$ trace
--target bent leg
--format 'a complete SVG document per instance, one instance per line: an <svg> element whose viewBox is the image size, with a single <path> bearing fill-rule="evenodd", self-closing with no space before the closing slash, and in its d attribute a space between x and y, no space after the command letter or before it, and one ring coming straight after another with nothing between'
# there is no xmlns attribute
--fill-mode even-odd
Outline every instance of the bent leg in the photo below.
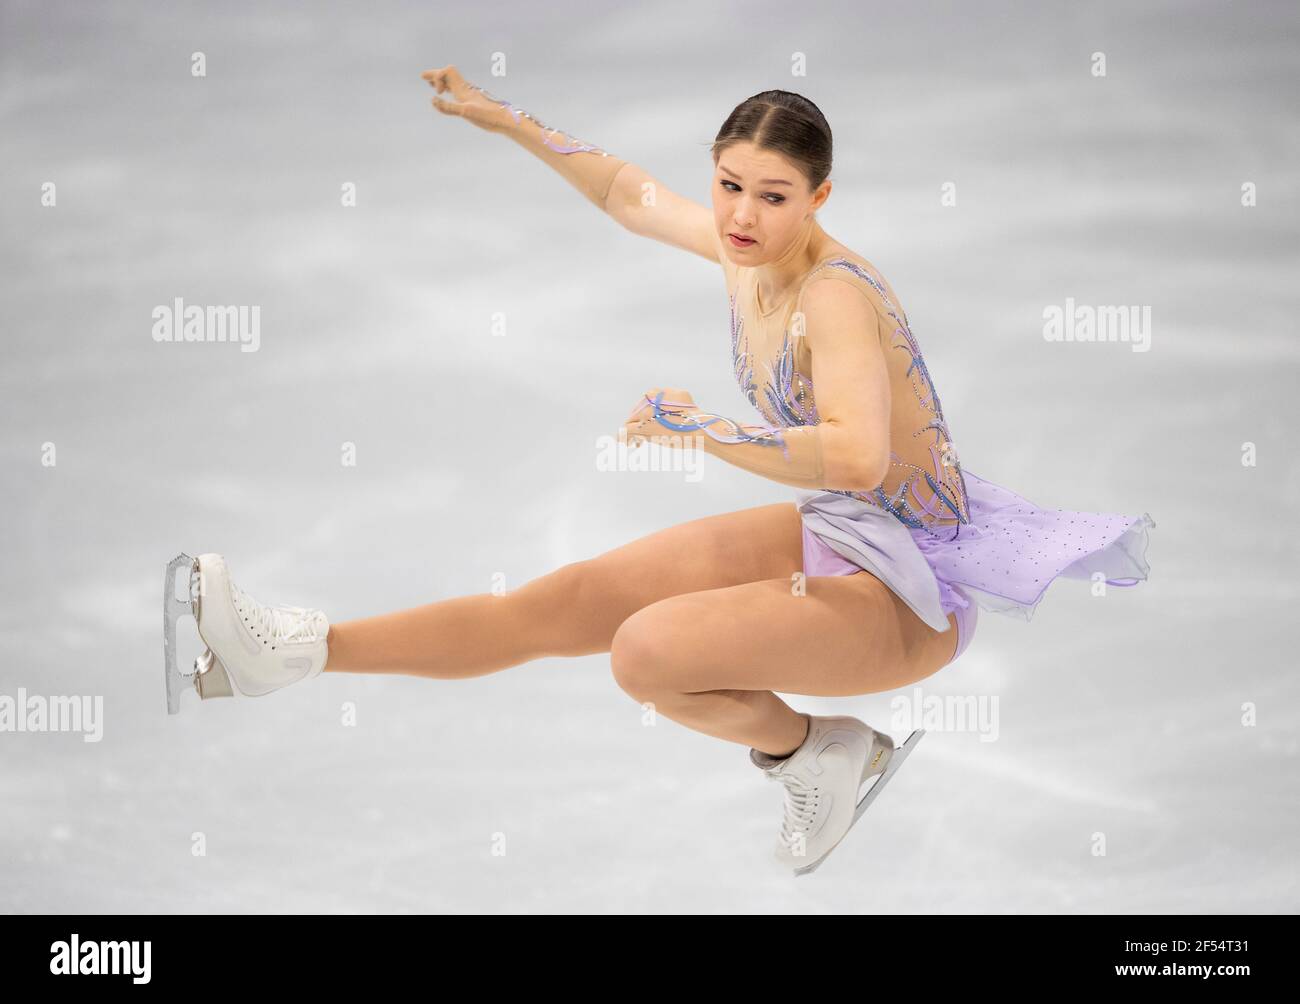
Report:
<svg viewBox="0 0 1300 1004"><path fill-rule="evenodd" d="M638 701L653 703L657 711L699 732L751 746L774 756L784 756L799 746L806 734L807 720L777 697L774 691L819 696L848 696L896 689L931 675L951 659L955 645L955 614L949 617L950 631L936 633L877 578L863 571L854 575L806 579L806 595L799 595L783 580L764 581L667 598L636 612L618 629L611 651L611 667L620 686Z"/></svg>
<svg viewBox="0 0 1300 1004"><path fill-rule="evenodd" d="M761 579L788 579L802 568L801 520L793 504L779 503L701 518L656 532L596 557L568 564L505 595L482 594L450 599L402 611L331 625L325 671L395 673L442 678L464 678L482 675L546 656L575 656L609 651L616 631L627 618L645 606L678 594L722 588Z"/></svg>

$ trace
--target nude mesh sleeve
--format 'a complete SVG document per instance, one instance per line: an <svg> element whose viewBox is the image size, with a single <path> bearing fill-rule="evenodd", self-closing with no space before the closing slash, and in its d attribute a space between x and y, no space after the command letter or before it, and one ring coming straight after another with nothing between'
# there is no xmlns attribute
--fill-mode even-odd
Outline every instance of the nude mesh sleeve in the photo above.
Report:
<svg viewBox="0 0 1300 1004"><path fill-rule="evenodd" d="M546 125L532 115L508 101L495 98L481 87L469 85L486 98L505 108L514 119L515 127L509 134L515 141L553 168L599 208L604 212L609 192L619 171L627 162L608 153L597 146L580 141L571 135Z"/></svg>

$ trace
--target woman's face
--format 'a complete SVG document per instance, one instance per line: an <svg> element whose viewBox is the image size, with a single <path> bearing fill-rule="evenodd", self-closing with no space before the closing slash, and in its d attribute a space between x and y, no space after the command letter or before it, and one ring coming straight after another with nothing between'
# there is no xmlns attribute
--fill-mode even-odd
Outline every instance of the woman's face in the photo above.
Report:
<svg viewBox="0 0 1300 1004"><path fill-rule="evenodd" d="M712 188L715 223L726 253L734 264L752 267L778 259L795 239L810 215L824 203L832 185L828 179L814 192L809 192L807 178L781 154L755 146L752 142L744 141L729 146L718 157ZM750 242L738 241L737 238L749 238Z"/></svg>

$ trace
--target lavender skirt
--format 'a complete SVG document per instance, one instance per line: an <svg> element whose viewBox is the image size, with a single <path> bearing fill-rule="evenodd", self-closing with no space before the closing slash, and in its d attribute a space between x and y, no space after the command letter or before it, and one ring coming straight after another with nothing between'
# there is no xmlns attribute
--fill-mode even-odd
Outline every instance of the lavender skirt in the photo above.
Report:
<svg viewBox="0 0 1300 1004"><path fill-rule="evenodd" d="M938 631L948 630L948 613L958 613L958 656L969 642L978 607L1029 620L1048 586L1058 577L1089 580L1099 573L1108 586L1132 586L1148 578L1148 530L1157 525L1147 512L1140 517L1041 508L1005 488L963 470L971 523L943 529L939 535L906 526L887 510L833 492L796 490L796 505L803 517L804 571L807 576L843 575L865 570L880 578L926 623Z"/></svg>

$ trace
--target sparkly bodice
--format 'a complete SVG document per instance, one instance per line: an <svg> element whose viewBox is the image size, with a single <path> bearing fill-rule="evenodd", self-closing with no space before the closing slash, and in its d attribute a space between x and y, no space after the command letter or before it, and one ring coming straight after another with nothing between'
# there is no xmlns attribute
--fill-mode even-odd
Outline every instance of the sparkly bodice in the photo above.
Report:
<svg viewBox="0 0 1300 1004"><path fill-rule="evenodd" d="M841 257L823 263L805 278L804 283L816 275L845 279L865 292L877 310L881 342L889 372L891 392L890 469L882 484L869 492L831 490L887 509L909 528L922 528L944 537L954 537L969 518L966 489L960 465L933 382L902 309L894 305L883 283L861 264ZM786 428L819 423L811 372L811 357L804 338L792 335L790 321L796 314L797 296L785 310L765 317L756 308L751 276L742 293L740 288L730 294L732 356L736 380L742 391L769 424ZM747 307L762 333L753 352L745 328ZM761 344L780 344L775 351L764 352Z"/></svg>
<svg viewBox="0 0 1300 1004"><path fill-rule="evenodd" d="M788 428L793 426L817 424L820 420L816 413L812 383L796 366L794 347L789 330L784 330L782 348L771 361L756 360L765 375L761 383L756 382L754 372L756 361L748 346L744 331L744 322L736 307L736 296L731 297L731 324L733 367L738 384L750 402L770 424Z"/></svg>

